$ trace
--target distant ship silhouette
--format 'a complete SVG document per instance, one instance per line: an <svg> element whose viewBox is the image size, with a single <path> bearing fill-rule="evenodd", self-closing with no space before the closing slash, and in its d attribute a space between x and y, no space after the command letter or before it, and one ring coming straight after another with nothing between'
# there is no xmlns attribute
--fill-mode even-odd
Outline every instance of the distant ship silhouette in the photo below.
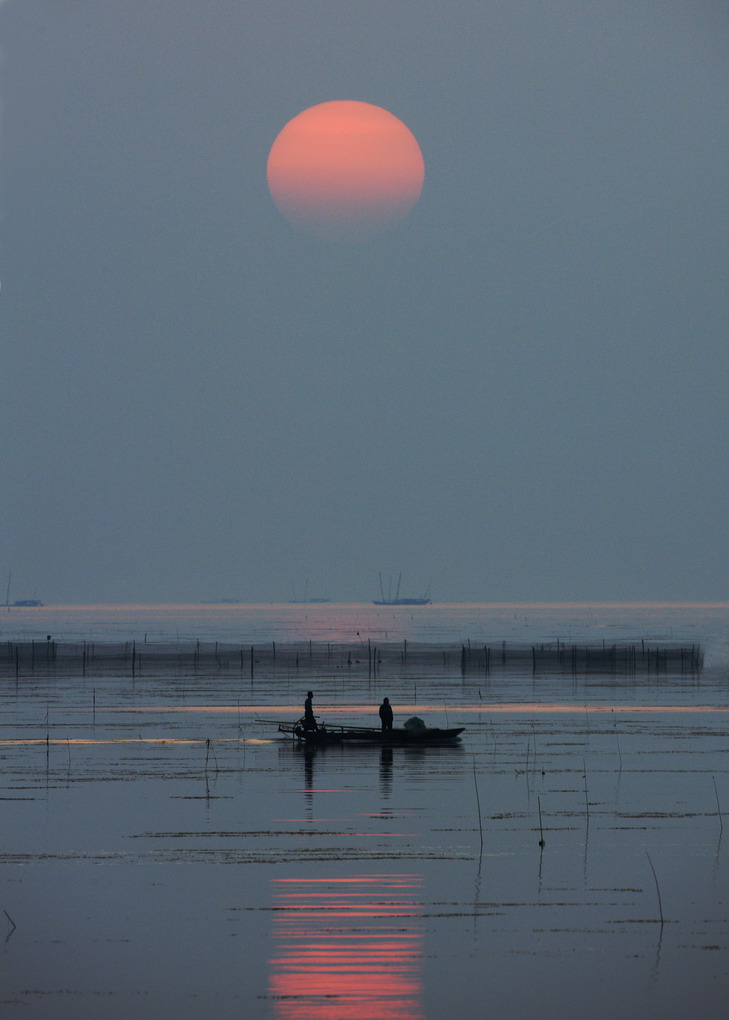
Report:
<svg viewBox="0 0 729 1020"><path fill-rule="evenodd" d="M373 600L373 604L387 606L405 606L428 605L432 602L429 594L430 588L428 588L422 597L400 597L400 589L402 572L400 572L396 589L395 598L391 597L391 578L388 587L388 597L386 598L384 592L381 572L379 575L379 581L381 600Z"/></svg>
<svg viewBox="0 0 729 1020"><path fill-rule="evenodd" d="M326 597L308 597L308 578L305 582L304 597L298 599L295 585L292 583L292 591L293 597L289 600L289 604L321 604L331 602L331 599Z"/></svg>

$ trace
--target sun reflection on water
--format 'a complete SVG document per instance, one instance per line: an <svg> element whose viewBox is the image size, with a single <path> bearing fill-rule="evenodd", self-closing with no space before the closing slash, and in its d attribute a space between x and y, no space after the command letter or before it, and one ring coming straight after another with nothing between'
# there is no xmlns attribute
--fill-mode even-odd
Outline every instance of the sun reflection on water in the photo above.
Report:
<svg viewBox="0 0 729 1020"><path fill-rule="evenodd" d="M419 895L423 878L414 874L378 874L343 878L273 879L275 953L271 961L270 993L278 1020L422 1020L421 991L422 922Z"/></svg>

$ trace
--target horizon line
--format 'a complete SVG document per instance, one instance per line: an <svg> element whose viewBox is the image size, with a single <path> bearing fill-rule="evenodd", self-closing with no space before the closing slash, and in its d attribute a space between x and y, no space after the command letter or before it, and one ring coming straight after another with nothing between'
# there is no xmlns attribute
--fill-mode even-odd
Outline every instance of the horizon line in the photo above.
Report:
<svg viewBox="0 0 729 1020"><path fill-rule="evenodd" d="M382 610L400 609L420 612L439 607L507 608L564 608L706 608L729 609L729 600L605 600L526 601L449 601L433 602L424 606L378 606ZM303 607L310 611L312 607L325 610L329 607L371 607L376 604L372 601L340 601L334 600L327 602L254 601L218 600L212 601L154 601L68 602L46 603L36 606L1 605L0 609L34 611L52 609L98 608L203 607L207 609L263 608L277 607L290 609Z"/></svg>

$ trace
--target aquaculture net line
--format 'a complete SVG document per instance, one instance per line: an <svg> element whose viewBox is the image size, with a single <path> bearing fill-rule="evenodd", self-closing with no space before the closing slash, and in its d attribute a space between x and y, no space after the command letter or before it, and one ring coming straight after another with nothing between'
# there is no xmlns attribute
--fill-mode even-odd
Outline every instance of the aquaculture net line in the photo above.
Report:
<svg viewBox="0 0 729 1020"><path fill-rule="evenodd" d="M411 676L458 674L475 677L509 672L576 675L602 673L624 676L667 673L700 674L705 656L700 645L646 641L627 643L573 643L557 641L537 644L460 642L443 643L358 641L354 642L305 641L280 643L273 641L250 644L195 641L167 642L67 642L51 640L7 641L0 645L0 677L34 674L70 675L190 675L219 673L274 676L323 675L344 671L355 676L376 676L382 672Z"/></svg>

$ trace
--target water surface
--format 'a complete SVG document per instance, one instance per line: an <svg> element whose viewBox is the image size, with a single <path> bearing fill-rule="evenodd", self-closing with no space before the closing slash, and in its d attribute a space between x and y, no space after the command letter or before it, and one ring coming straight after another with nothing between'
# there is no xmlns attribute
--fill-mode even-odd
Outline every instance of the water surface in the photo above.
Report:
<svg viewBox="0 0 729 1020"><path fill-rule="evenodd" d="M708 666L700 676L659 674L637 677L512 675L475 677L445 672L419 685L396 671L365 682L332 673L314 682L316 711L326 720L376 721L376 705L388 694L400 720L415 712L434 724L467 727L460 746L429 748L322 748L309 752L277 735L275 721L299 716L305 690L297 676L20 677L2 680L0 740L2 826L0 869L1 1015L13 1018L235 1017L441 1020L456 1008L463 1016L688 1017L724 1017L729 989L729 877L723 812L729 812L729 682L723 666Z"/></svg>

